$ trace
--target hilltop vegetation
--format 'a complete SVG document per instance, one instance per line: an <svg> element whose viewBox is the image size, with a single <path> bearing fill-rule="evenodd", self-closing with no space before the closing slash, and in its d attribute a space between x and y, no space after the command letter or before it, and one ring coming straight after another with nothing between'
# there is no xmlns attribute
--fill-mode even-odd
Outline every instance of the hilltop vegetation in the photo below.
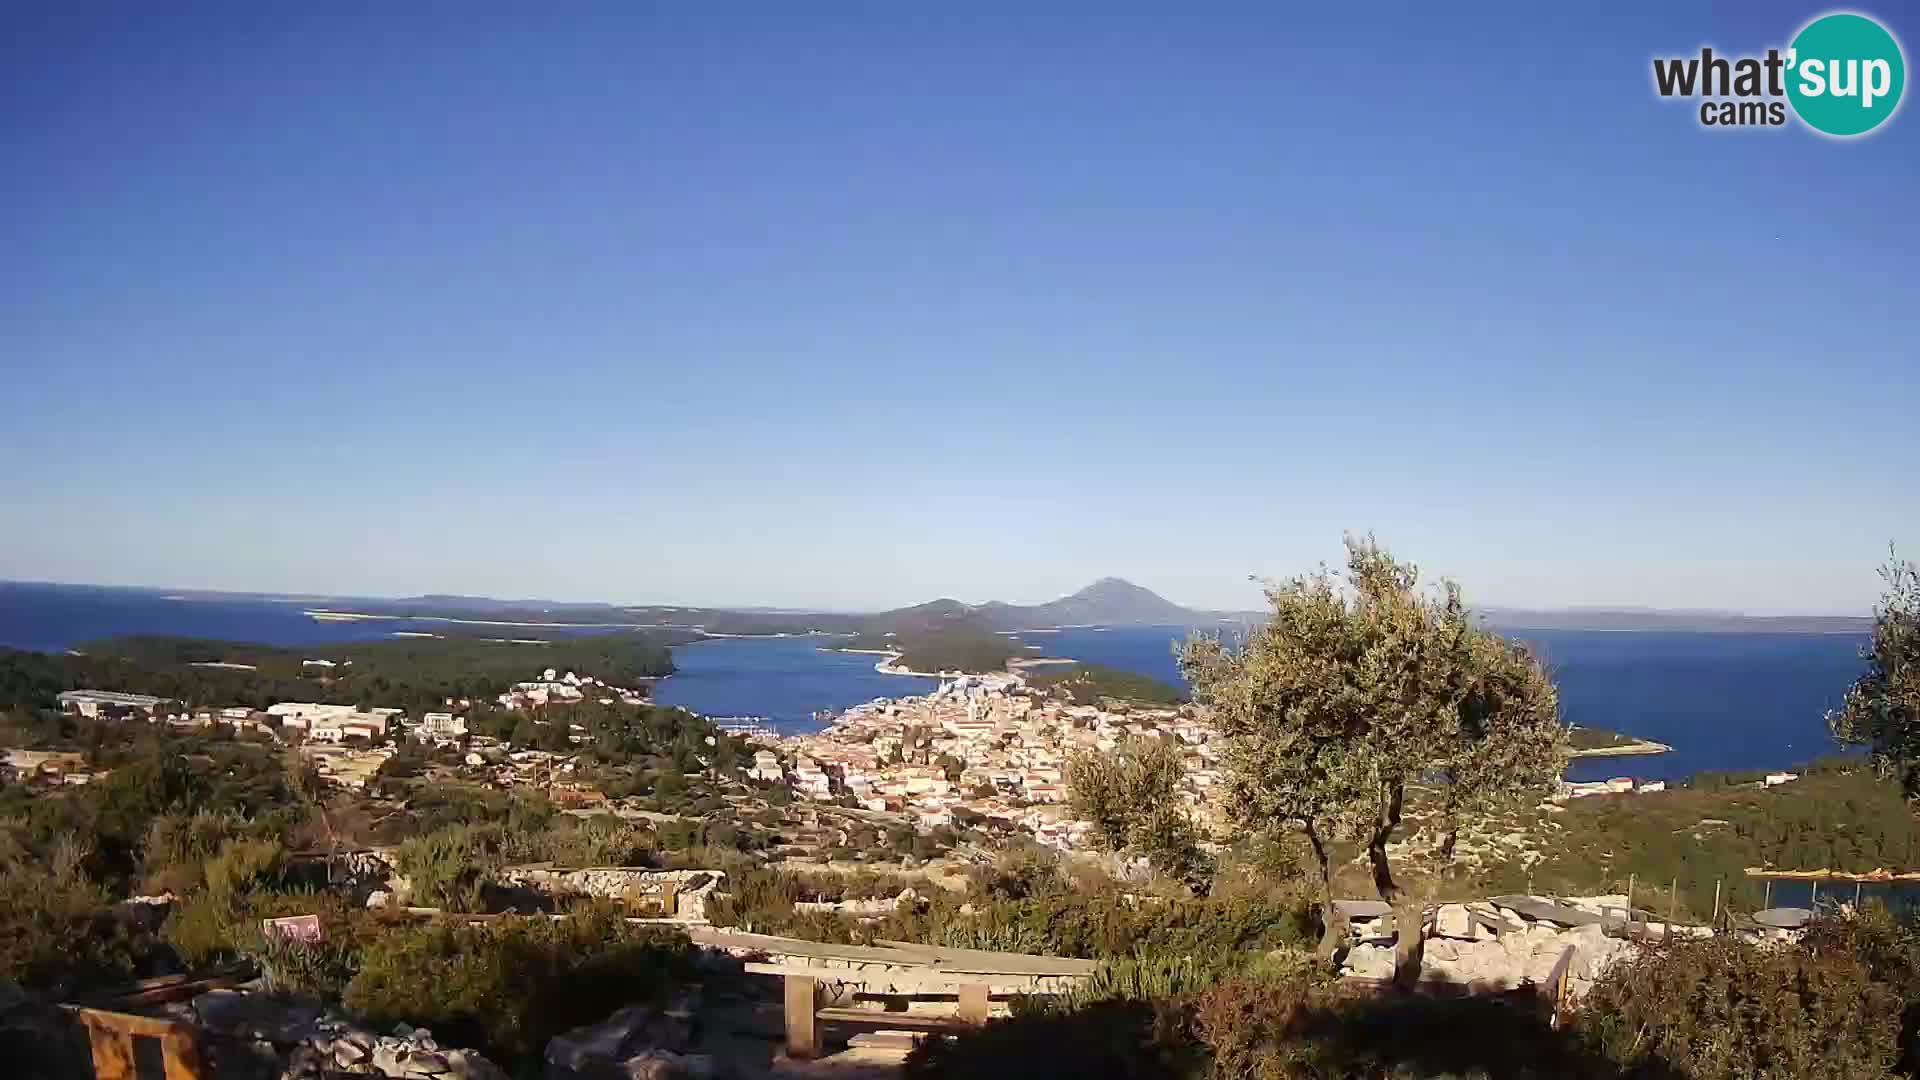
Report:
<svg viewBox="0 0 1920 1080"><path fill-rule="evenodd" d="M0 710L52 707L59 692L80 687L155 695L193 705L243 704L260 707L285 699L419 708L440 706L446 698L488 698L546 668L578 671L629 688L673 670L670 651L660 638L641 633L611 633L562 638L543 643L421 638L288 649L255 644L153 635L131 636L86 643L72 655L0 650ZM309 658L331 661L331 667L304 664ZM243 668L202 666L210 664L247 665Z"/></svg>
<svg viewBox="0 0 1920 1080"><path fill-rule="evenodd" d="M1633 736L1602 728L1583 726L1576 726L1569 729L1569 745L1572 750L1585 750L1608 749L1635 745L1643 741Z"/></svg>
<svg viewBox="0 0 1920 1080"><path fill-rule="evenodd" d="M1688 786L1646 795L1595 796L1568 801L1558 813L1537 811L1485 827L1484 836L1494 836L1510 826L1533 852L1497 851L1457 889L1464 896L1526 891L1565 895L1624 893L1630 876L1638 883L1637 901L1664 915L1675 899L1669 891L1678 883L1677 911L1703 922L1711 913L1716 883L1720 883L1725 906L1748 912L1763 907L1764 883L1745 875L1748 867L1856 872L1912 867L1920 853L1920 824L1896 787L1882 782L1858 759L1837 759L1809 766L1800 780L1777 788L1764 788L1753 779L1703 775Z"/></svg>
<svg viewBox="0 0 1920 1080"><path fill-rule="evenodd" d="M1184 702L1188 695L1180 688L1148 676L1099 664L1081 662L1052 668L1031 669L1026 680L1036 688L1056 693L1077 704L1089 705L1104 700L1147 705L1172 706Z"/></svg>
<svg viewBox="0 0 1920 1080"><path fill-rule="evenodd" d="M1005 670L1008 661L1022 654L1019 644L1009 637L962 625L955 625L933 630L904 632L896 634L867 633L856 636L841 646L848 650L897 652L896 665L910 670L926 672L955 671L985 673Z"/></svg>

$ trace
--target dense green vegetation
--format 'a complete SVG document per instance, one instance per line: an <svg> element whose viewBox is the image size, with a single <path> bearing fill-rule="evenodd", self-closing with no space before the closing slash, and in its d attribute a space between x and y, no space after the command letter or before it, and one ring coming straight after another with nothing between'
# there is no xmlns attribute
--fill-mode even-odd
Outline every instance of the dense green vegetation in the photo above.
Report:
<svg viewBox="0 0 1920 1080"><path fill-rule="evenodd" d="M673 671L669 649L656 638L635 632L558 638L544 643L419 638L286 649L253 644L161 636L134 636L87 643L75 655L0 650L0 710L50 708L59 692L80 687L148 694L192 705L266 705L287 699L420 708L440 707L447 698L491 698L515 682L535 677L544 669L571 670L629 688ZM303 665L306 658L334 661L332 669ZM254 670L197 666L211 663L250 665Z"/></svg>
<svg viewBox="0 0 1920 1080"><path fill-rule="evenodd" d="M897 664L910 670L928 672L959 671L971 673L987 673L1005 670L1008 660L1024 654L1014 638L965 625L951 625L932 629L903 631L896 634L872 632L860 634L845 642L841 648L860 651L890 651L900 653Z"/></svg>
<svg viewBox="0 0 1920 1080"><path fill-rule="evenodd" d="M1607 729L1583 726L1569 728L1569 747L1574 750L1608 749L1636 744L1641 741L1635 737Z"/></svg>
<svg viewBox="0 0 1920 1080"><path fill-rule="evenodd" d="M1920 1038L1920 938L1875 912L1818 923L1799 945L1761 945L1724 937L1660 943L1611 968L1583 1003L1556 1028L1542 999L1528 991L1504 998L1386 995L1346 988L1285 952L1210 969L1161 958L1111 964L1087 991L1055 1007L1031 1009L979 1031L929 1040L909 1058L907 1076L921 1078L1033 1075L1032 1062L1045 1061L1050 1074L1193 1080L1418 1080L1438 1076L1572 1080L1812 1080L1911 1077Z"/></svg>
<svg viewBox="0 0 1920 1080"><path fill-rule="evenodd" d="M1145 856L1159 872L1197 885L1209 871L1208 860L1199 847L1201 834L1179 794L1185 767L1181 753L1172 743L1160 738L1131 738L1122 741L1110 752L1080 751L1069 755L1064 772L1074 816L1093 823L1097 840L1106 851Z"/></svg>
<svg viewBox="0 0 1920 1080"><path fill-rule="evenodd" d="M1843 708L1828 715L1832 734L1844 744L1865 747L1884 774L1899 777L1908 797L1920 797L1920 564L1891 557L1881 574L1888 588L1876 608L1872 640L1865 653L1866 668L1846 695Z"/></svg>
<svg viewBox="0 0 1920 1080"><path fill-rule="evenodd" d="M1597 796L1569 801L1559 813L1533 815L1529 823L1516 823L1539 842L1539 860L1529 865L1513 859L1496 860L1459 887L1475 895L1526 890L1574 896L1623 891L1630 876L1637 882L1639 903L1664 915L1675 899L1669 892L1678 883L1677 911L1703 921L1711 914L1716 882L1722 885L1724 901L1736 910L1753 911L1763 906L1764 882L1745 876L1747 867L1858 872L1914 866L1920 857L1920 825L1897 787L1880 781L1863 761L1841 758L1810 765L1799 781L1775 789L1752 782L1730 787L1715 776L1699 777L1694 785L1645 796Z"/></svg>
<svg viewBox="0 0 1920 1080"><path fill-rule="evenodd" d="M1186 701L1186 693L1178 687L1141 674L1092 663L1078 663L1070 665L1030 669L1027 676L1028 683L1036 688L1054 693L1076 704L1089 705L1105 701L1150 705L1171 706Z"/></svg>
<svg viewBox="0 0 1920 1080"><path fill-rule="evenodd" d="M1265 832L1300 830L1311 845L1318 863L1329 934L1334 925L1328 840L1348 836L1362 839L1377 896L1399 909L1396 982L1410 989L1420 974L1418 898L1395 880L1388 851L1413 798L1425 800L1446 838L1441 854L1450 855L1461 823L1504 807L1527 805L1552 789L1567 761L1566 730L1558 716L1557 691L1532 653L1477 624L1452 581L1422 590L1415 566L1396 560L1372 538L1348 537L1345 572L1321 571L1268 585L1272 616L1236 648L1213 636L1192 639L1181 656L1181 668L1222 734L1228 811L1239 826Z"/></svg>
<svg viewBox="0 0 1920 1080"><path fill-rule="evenodd" d="M1202 965L1234 965L1241 956L1310 940L1318 930L1311 904L1302 896L1298 874L1258 860L1261 853L1240 850L1223 857L1227 868L1207 894L1193 897L1185 889L1157 887L1134 891L1095 869L1071 866L1044 849L1015 847L992 866L973 869L966 892L928 889L925 882L896 875L811 875L747 865L729 866L729 898L707 909L714 923L760 932L846 942L901 940L957 947L1116 960L1152 955L1185 956ZM795 902L896 896L909 885L921 893L920 902L902 905L877 923L795 910Z"/></svg>

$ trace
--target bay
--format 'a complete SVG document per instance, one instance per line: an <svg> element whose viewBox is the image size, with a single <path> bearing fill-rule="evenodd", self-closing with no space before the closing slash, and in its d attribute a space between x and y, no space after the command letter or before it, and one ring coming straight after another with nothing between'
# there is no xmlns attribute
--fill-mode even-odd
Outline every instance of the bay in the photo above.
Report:
<svg viewBox="0 0 1920 1080"><path fill-rule="evenodd" d="M1559 686L1563 716L1573 723L1610 729L1672 745L1675 752L1653 756L1580 759L1569 768L1568 779L1678 779L1703 770L1783 769L1836 751L1823 721L1861 669L1864 635L1544 630L1511 632L1537 649ZM172 634L292 646L387 639L398 629L431 629L430 625L390 622L321 622L302 614L308 603L251 597L172 597L160 591L0 582L0 646L58 652L90 639L134 633ZM677 674L660 682L656 698L714 716L763 716L785 731L813 730L817 710L836 710L876 698L926 693L935 680L877 673L874 656L823 651L841 638L713 639L674 648ZM1173 647L1187 635L1182 627L1124 627L1022 632L1028 655L1062 657L1121 668L1180 685Z"/></svg>

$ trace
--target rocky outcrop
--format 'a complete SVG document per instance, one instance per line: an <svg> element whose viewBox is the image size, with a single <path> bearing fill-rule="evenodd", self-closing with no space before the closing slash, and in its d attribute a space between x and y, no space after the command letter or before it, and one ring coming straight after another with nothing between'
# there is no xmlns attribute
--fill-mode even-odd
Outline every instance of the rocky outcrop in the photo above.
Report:
<svg viewBox="0 0 1920 1080"><path fill-rule="evenodd" d="M619 1010L601 1022L576 1028L552 1038L545 1051L546 1080L708 1080L717 1074L711 1056L686 1052L693 1038L694 1007L686 1000L663 1010L640 1004Z"/></svg>
<svg viewBox="0 0 1920 1080"><path fill-rule="evenodd" d="M916 910L922 906L918 893L912 887L904 888L896 897L878 897L861 900L844 900L836 902L796 902L793 906L797 913L825 913L872 917L880 917L894 914L902 903Z"/></svg>
<svg viewBox="0 0 1920 1080"><path fill-rule="evenodd" d="M403 1026L384 1036L326 1013L317 1002L262 993L216 990L194 997L186 1018L195 1021L210 1042L218 1080L273 1078L284 1080L331 1080L342 1075L400 1080L509 1080L505 1071L474 1050L441 1047L427 1030Z"/></svg>
<svg viewBox="0 0 1920 1080"><path fill-rule="evenodd" d="M712 870L660 870L624 867L591 868L566 870L542 866L507 867L499 877L504 884L525 886L550 895L579 895L620 900L634 903L652 900L662 905L670 895L673 910L661 912L669 917L691 922L706 922L706 900L725 882L724 872Z"/></svg>
<svg viewBox="0 0 1920 1080"><path fill-rule="evenodd" d="M281 1080L321 1080L337 1074L386 1078L390 1080L510 1080L502 1069L473 1050L441 1048L427 1029L398 1029L401 1033L382 1037L355 1026L325 1021L294 1049Z"/></svg>
<svg viewBox="0 0 1920 1080"><path fill-rule="evenodd" d="M1550 983L1563 956L1572 950L1567 976L1569 994L1576 999L1584 995L1611 964L1635 947L1625 936L1610 936L1599 909L1575 908L1571 903L1557 906L1569 921L1589 920L1576 927L1532 917L1489 903L1440 905L1434 912L1425 946L1421 981L1450 983L1479 992L1498 992L1531 985L1545 988ZM1346 974L1359 978L1383 980L1393 977L1395 952L1389 942L1368 935L1379 928L1363 920L1355 921L1361 939L1349 949L1343 967Z"/></svg>

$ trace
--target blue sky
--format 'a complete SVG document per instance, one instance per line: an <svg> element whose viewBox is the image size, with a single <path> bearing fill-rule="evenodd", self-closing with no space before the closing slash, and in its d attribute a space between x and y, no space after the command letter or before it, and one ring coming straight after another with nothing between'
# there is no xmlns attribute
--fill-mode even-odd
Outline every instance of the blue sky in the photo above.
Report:
<svg viewBox="0 0 1920 1080"><path fill-rule="evenodd" d="M785 17L730 4L709 17L561 5L571 15L263 17L203 6L192 13L0 14L1 577L235 589L875 607L944 596L1039 601L1115 573L1194 605L1251 606L1249 575L1286 575L1337 556L1343 530L1367 530L1485 604L1644 604L1774 611L1863 611L1890 541L1920 555L1920 210L1920 119L1910 105L1874 136L1841 144L1798 129L1712 133L1651 90L1650 56L1782 46L1818 5L1338 6L1320 12L1215 8L1204 17L1085 11ZM1883 9L1910 56L1920 23Z"/></svg>

